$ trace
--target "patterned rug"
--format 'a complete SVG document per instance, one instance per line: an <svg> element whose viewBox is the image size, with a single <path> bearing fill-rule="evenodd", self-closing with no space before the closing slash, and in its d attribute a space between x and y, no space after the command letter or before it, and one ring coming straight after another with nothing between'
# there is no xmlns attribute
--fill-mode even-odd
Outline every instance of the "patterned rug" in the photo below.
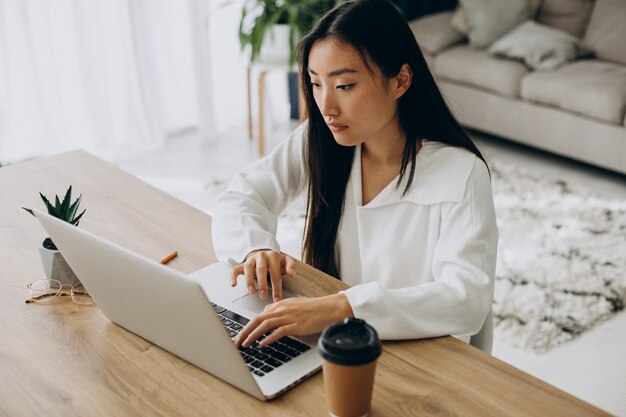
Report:
<svg viewBox="0 0 626 417"><path fill-rule="evenodd" d="M607 319L624 308L626 297L626 202L599 197L577 189L566 181L539 178L524 170L499 164L491 165L493 189L500 235L496 280L494 310L496 340L536 353L542 353L579 335L599 322Z"/></svg>

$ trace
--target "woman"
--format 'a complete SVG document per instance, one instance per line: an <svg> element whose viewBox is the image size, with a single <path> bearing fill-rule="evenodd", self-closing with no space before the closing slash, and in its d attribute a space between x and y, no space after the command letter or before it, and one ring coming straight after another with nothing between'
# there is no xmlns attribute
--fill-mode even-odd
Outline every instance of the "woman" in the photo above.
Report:
<svg viewBox="0 0 626 417"><path fill-rule="evenodd" d="M488 170L481 154L447 108L410 29L396 9L384 0L356 0L342 3L326 14L298 45L297 55L309 117L273 153L236 175L226 192L218 198L213 226L213 241L219 259L233 266L232 286L237 285L238 276L243 275L250 293L258 292L261 298L272 296L274 301L242 330L235 343L247 347L267 331L275 330L261 342L262 347L288 335L300 336L319 332L328 325L349 316L367 320L384 339L406 339L455 335L466 341L479 330L491 309L498 235ZM281 252L275 237L278 216L292 201L304 194L308 201L302 260L346 282L351 288L328 297L282 299L281 275L294 276L295 261Z"/></svg>

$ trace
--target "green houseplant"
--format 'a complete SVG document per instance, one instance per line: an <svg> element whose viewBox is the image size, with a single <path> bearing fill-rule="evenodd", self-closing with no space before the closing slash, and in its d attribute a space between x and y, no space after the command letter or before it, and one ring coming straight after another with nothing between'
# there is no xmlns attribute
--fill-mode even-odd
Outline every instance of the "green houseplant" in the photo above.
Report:
<svg viewBox="0 0 626 417"><path fill-rule="evenodd" d="M63 284L75 285L79 280L71 269L51 239L48 236L43 242L39 250L43 265L44 270L49 281L56 280ZM80 220L86 211L85 209L77 215L82 196L81 194L72 204L71 200L72 190L71 184L66 192L62 201L56 195L53 204L40 192L40 196L46 207L49 214L73 225L78 226ZM23 207L21 208L34 215L32 209Z"/></svg>
<svg viewBox="0 0 626 417"><path fill-rule="evenodd" d="M315 22L327 11L342 1L340 0L246 0L243 5L239 31L239 37L242 50L249 50L250 62L256 62L260 56L262 47L272 35L275 25L286 25L288 29L288 39L283 46L289 50L288 64L292 68L295 62L295 46L300 37L309 31Z"/></svg>

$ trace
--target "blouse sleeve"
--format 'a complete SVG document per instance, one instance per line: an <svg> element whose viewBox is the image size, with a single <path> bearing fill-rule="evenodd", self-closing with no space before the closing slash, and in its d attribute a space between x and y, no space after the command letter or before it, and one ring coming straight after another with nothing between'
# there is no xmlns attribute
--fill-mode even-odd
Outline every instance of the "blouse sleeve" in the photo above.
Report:
<svg viewBox="0 0 626 417"><path fill-rule="evenodd" d="M242 262L250 251L261 249L281 250L276 238L278 216L305 190L305 177L302 153L303 145L304 124L301 124L289 137L270 154L236 174L230 183L226 191L217 198L212 223L212 241L218 260L233 266Z"/></svg>
<svg viewBox="0 0 626 417"><path fill-rule="evenodd" d="M424 338L451 335L465 336L478 333L492 306L498 234L489 174L486 166L480 159L476 158L461 202L441 202L440 236L434 250L432 268L434 280L410 287L395 289L384 289L377 281L355 286L342 292L347 296L356 317L363 319L375 327L383 339L401 339Z"/></svg>

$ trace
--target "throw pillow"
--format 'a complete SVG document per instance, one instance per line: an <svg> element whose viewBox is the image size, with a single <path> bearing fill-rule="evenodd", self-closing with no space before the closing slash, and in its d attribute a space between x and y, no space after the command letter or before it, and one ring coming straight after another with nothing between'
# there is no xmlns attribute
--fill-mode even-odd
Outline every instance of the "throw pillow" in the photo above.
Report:
<svg viewBox="0 0 626 417"><path fill-rule="evenodd" d="M470 44L475 47L480 48L484 48L488 46L507 32L529 18L530 14L530 10L528 0L460 0L466 15L470 31L468 35Z"/></svg>
<svg viewBox="0 0 626 417"><path fill-rule="evenodd" d="M450 25L458 32L466 36L469 34L470 30L469 24L467 18L463 9L462 5L459 4L454 13L450 21ZM543 0L529 0L530 12L529 18L533 19L537 12Z"/></svg>
<svg viewBox="0 0 626 417"><path fill-rule="evenodd" d="M594 0L543 0L539 11L536 18L537 22L549 26L565 31L577 37L582 38L590 18L594 4Z"/></svg>
<svg viewBox="0 0 626 417"><path fill-rule="evenodd" d="M416 19L409 22L409 25L422 51L429 55L435 55L440 51L450 46L463 40L463 36L451 28L449 24L452 12L442 12Z"/></svg>
<svg viewBox="0 0 626 417"><path fill-rule="evenodd" d="M580 40L568 33L529 20L519 26L497 41L488 49L489 54L522 60L526 65L535 70L553 70L574 59L581 55L588 53L587 49L581 46Z"/></svg>
<svg viewBox="0 0 626 417"><path fill-rule="evenodd" d="M626 64L626 1L622 0L597 0L592 15L585 37L585 44L594 50L596 57L610 61Z"/></svg>
<svg viewBox="0 0 626 417"><path fill-rule="evenodd" d="M461 34L466 36L469 34L470 30L468 21L464 11L462 5L459 4L456 9L450 21L450 24L452 28Z"/></svg>

